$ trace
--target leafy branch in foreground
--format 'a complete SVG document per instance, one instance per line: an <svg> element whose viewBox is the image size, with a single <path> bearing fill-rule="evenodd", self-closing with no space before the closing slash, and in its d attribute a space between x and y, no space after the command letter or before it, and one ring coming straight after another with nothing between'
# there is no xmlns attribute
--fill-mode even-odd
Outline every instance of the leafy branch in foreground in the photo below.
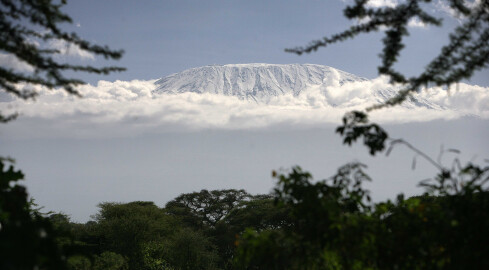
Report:
<svg viewBox="0 0 489 270"><path fill-rule="evenodd" d="M123 67L103 67L99 68L83 65L76 65L59 62L55 57L60 54L60 50L51 48L44 48L39 42L46 44L50 42L59 42L68 48L74 46L88 53L101 56L107 59L118 59L122 56L123 50L112 50L106 46L94 45L82 39L75 33L69 33L62 30L60 24L67 23L72 24L72 18L61 11L61 7L66 4L65 0L58 1L48 0L1 0L0 5L0 51L14 57L20 62L29 66L32 72L24 72L5 67L0 67L0 89L23 99L30 99L35 97L39 94L33 89L25 88L19 89L16 84L23 83L46 86L51 89L57 87L62 88L70 94L81 96L74 86L85 83L78 79L65 77L62 72L71 71L104 74L116 71L125 71ZM1 121L10 120L13 116L1 117Z"/></svg>
<svg viewBox="0 0 489 270"><path fill-rule="evenodd" d="M57 232L53 229L51 222L34 209L28 199L28 195L25 187L17 183L24 178L24 174L19 170L14 169L13 165L5 166L13 161L0 157L0 269L65 269L65 262L62 254L55 241Z"/></svg>
<svg viewBox="0 0 489 270"><path fill-rule="evenodd" d="M364 144L368 147L371 155L374 155L378 152L382 152L385 148L385 142L388 138L388 134L383 128L378 125L374 123L369 123L367 115L365 113L358 111L353 111L346 114L343 118L343 125L338 127L335 131L344 137L343 143L351 146L351 144L361 137L363 137Z"/></svg>
<svg viewBox="0 0 489 270"><path fill-rule="evenodd" d="M355 37L360 34L385 29L385 35L383 39L384 47L381 55L382 63L378 68L379 73L390 77L392 83L399 83L404 86L396 95L383 103L369 107L367 111L400 104L410 95L429 85L448 86L461 80L470 78L475 71L487 67L489 60L489 0L476 1L469 8L467 1L453 0L447 1L450 7L457 13L464 17L463 23L455 29L449 38L449 43L441 49L441 53L429 63L423 72L416 76L408 78L393 68L404 46L402 42L405 37L409 35L408 25L411 20L416 19L427 25L441 26L441 19L434 17L424 10L431 8L425 5L424 9L420 4L434 2L430 0L410 0L400 3L396 7L368 8L368 0L356 0L354 4L345 8L344 13L345 17L352 20L356 20L362 22L340 33L314 41L306 46L287 49L284 51L299 54L314 52L321 47Z"/></svg>

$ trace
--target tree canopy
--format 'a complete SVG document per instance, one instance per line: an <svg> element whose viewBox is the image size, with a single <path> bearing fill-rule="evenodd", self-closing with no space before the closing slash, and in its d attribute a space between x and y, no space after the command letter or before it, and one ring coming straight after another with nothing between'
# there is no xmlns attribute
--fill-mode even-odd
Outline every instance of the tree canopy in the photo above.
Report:
<svg viewBox="0 0 489 270"><path fill-rule="evenodd" d="M166 204L166 208L169 213L187 220L188 224L198 227L207 226L213 227L243 201L252 197L246 191L242 190L229 189L225 190L217 190L209 191L205 189L197 192L183 194L172 200Z"/></svg>

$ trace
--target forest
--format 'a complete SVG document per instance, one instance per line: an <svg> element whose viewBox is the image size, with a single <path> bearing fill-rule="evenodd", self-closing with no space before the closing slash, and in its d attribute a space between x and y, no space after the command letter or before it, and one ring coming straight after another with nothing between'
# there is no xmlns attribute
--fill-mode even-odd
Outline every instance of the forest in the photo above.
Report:
<svg viewBox="0 0 489 270"><path fill-rule="evenodd" d="M442 171L431 183L425 183L426 191L423 195L409 198L399 194L395 201L371 202L368 190L362 188L362 183L371 180L360 163L350 163L341 167L333 177L319 181L312 180L312 175L298 167L286 172L273 172L277 185L271 194L252 195L243 190L206 190L182 194L160 208L152 202L138 201L126 203L105 202L98 205L99 211L85 224L71 222L69 216L63 213L44 213L31 201L27 201L24 187L10 183L22 179L23 175L11 167L7 170L1 167L2 185L1 203L4 215L9 214L0 235L2 255L2 269L29 269L34 264L41 264L44 269L71 269L75 270L104 269L330 269L482 269L489 267L488 251L489 193L481 186L489 180L488 167L482 169L472 165L463 168L455 175Z"/></svg>

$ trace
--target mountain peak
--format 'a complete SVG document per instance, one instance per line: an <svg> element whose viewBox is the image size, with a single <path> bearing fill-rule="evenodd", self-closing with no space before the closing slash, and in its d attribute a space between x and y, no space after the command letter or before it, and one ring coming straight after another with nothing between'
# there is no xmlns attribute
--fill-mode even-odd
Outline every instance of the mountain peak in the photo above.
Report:
<svg viewBox="0 0 489 270"><path fill-rule="evenodd" d="M338 83L341 85L346 82L365 81L366 79L326 66L310 64L278 64L252 63L250 64L239 64L211 65L189 69L184 71L167 76L155 82L157 87L153 92L158 94L165 93L181 93L185 92L208 93L230 96L235 96L241 99L252 100L259 102L268 102L270 98L286 94L298 95L303 91L308 88L316 86L328 86Z"/></svg>
<svg viewBox="0 0 489 270"><path fill-rule="evenodd" d="M394 86L382 83L380 88L375 82L328 66L312 64L281 64L252 63L244 64L210 65L188 69L162 78L155 82L156 88L152 93L157 94L176 94L190 92L202 94L207 93L228 96L233 96L243 100L247 100L266 104L276 97L291 95L295 97L313 92L319 92L323 96L322 100L330 106L352 107L363 103L365 107L383 102L395 96L398 89ZM424 107L432 109L443 109L421 97L412 97L401 106L410 107Z"/></svg>

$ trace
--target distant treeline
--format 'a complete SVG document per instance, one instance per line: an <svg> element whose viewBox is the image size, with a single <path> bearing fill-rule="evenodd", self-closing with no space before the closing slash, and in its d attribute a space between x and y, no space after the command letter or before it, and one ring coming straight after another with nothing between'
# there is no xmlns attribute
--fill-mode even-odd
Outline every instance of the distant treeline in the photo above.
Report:
<svg viewBox="0 0 489 270"><path fill-rule="evenodd" d="M99 203L99 212L93 216L93 220L84 224L72 223L66 215L54 214L49 217L59 232L63 232L64 237L59 238L59 243L69 249L76 250L76 255L70 256L67 260L70 269L115 269L234 269L233 262L239 237L248 227L257 231L272 230L291 225L290 210L286 207L275 205L273 195L261 195L253 196L242 190L227 189L209 191L204 189L199 192L183 194L167 203L163 209L150 202L139 201L127 203Z"/></svg>
<svg viewBox="0 0 489 270"><path fill-rule="evenodd" d="M455 194L443 193L447 188L440 187L438 193L432 192L406 199L401 195L393 202L371 203L368 191L362 188L361 183L370 179L362 170L362 164L352 163L340 168L335 176L327 180L314 182L310 174L297 167L287 174L275 175L278 180L275 190L270 195L251 195L245 191L232 189L194 192L181 195L167 203L163 209L150 202L102 203L92 221L82 224L71 223L66 215L54 214L49 217L58 232L65 234L57 240L62 249L75 252L66 259L70 269L256 269L489 269L489 193L476 185L464 184ZM487 177L487 171L471 171L469 167L465 173ZM432 184L432 191L438 187Z"/></svg>

